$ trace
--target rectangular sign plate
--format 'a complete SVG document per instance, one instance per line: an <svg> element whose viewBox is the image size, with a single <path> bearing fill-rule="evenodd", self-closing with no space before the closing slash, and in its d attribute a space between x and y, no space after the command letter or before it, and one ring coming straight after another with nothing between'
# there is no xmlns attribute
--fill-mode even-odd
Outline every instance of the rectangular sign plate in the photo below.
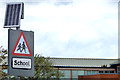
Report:
<svg viewBox="0 0 120 80"><path fill-rule="evenodd" d="M33 31L29 31L19 30L8 29L8 54L9 52L8 57L8 75L16 76L29 77L33 77L34 75L34 33Z"/></svg>
<svg viewBox="0 0 120 80"><path fill-rule="evenodd" d="M12 68L15 69L31 69L32 68L31 65L32 67L31 63L31 59L29 58L12 58Z"/></svg>

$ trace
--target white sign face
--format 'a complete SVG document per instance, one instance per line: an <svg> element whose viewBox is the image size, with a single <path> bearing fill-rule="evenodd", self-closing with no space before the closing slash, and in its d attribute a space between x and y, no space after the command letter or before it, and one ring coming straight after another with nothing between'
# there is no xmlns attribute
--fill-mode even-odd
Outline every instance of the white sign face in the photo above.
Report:
<svg viewBox="0 0 120 80"><path fill-rule="evenodd" d="M31 69L31 65L32 67L31 63L31 59L27 58L12 58L12 68L21 69Z"/></svg>
<svg viewBox="0 0 120 80"><path fill-rule="evenodd" d="M22 35L17 46L14 53L17 53L22 54L20 53L26 54L30 54L25 41Z"/></svg>

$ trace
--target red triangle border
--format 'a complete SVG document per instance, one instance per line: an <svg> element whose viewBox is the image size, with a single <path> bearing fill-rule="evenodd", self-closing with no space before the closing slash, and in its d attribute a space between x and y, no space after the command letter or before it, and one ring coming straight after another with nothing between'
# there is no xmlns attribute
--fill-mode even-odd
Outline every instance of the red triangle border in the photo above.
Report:
<svg viewBox="0 0 120 80"><path fill-rule="evenodd" d="M32 56L30 49L28 45L25 37L23 33L22 31L18 39L14 49L13 50L12 55L23 56ZM27 47L30 54L17 53L14 53L18 44L20 40L20 39L22 35L24 39Z"/></svg>

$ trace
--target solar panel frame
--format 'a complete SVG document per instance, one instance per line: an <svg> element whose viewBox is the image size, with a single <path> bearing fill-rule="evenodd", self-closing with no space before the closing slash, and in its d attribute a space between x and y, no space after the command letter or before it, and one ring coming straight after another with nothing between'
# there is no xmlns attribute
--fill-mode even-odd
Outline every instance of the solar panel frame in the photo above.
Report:
<svg viewBox="0 0 120 80"><path fill-rule="evenodd" d="M22 2L7 3L7 5L6 4L5 19L4 19L4 28L20 28L20 23L21 23L21 16L23 12L22 12L23 10L22 10L24 7L23 7L23 3ZM17 10L15 10L16 8L15 8L15 5L17 5L17 9L19 8L18 5L20 5L20 9L19 12L17 13ZM13 8L15 8L15 9L10 9L8 10L8 8L11 8L11 5L13 5ZM15 18L18 18L18 19L14 19L14 21L12 19L15 17ZM17 23L16 21L18 20L18 24L14 24ZM10 11L9 10L14 10L12 12ZM11 12L12 14L10 14ZM19 13L19 15L18 14ZM14 12L13 12L14 11ZM15 12L16 11L16 12ZM9 13L8 13L9 12ZM14 16L14 17L13 16ZM16 17L15 16L16 16ZM10 17L10 18L9 17ZM11 19L11 20L10 19ZM11 21L12 20L12 21Z"/></svg>

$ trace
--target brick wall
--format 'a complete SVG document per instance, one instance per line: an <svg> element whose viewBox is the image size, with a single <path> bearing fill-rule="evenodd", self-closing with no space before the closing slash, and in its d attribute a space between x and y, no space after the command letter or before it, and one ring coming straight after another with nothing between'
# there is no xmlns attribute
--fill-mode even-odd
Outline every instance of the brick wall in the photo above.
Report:
<svg viewBox="0 0 120 80"><path fill-rule="evenodd" d="M90 75L78 76L78 80L120 80L120 75L116 74L97 74L95 75Z"/></svg>

